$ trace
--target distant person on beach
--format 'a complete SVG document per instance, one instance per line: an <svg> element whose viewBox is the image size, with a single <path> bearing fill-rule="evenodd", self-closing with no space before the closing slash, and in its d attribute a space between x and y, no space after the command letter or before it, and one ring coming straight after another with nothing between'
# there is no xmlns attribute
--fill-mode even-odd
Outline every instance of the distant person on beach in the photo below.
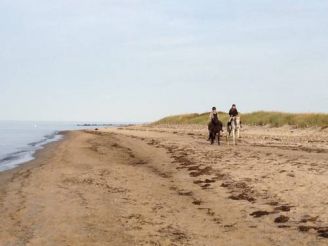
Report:
<svg viewBox="0 0 328 246"><path fill-rule="evenodd" d="M209 135L208 140L210 140L210 130L211 124L217 124L219 123L218 112L216 111L216 107L212 107L212 110L210 114L209 119L210 120L208 124Z"/></svg>

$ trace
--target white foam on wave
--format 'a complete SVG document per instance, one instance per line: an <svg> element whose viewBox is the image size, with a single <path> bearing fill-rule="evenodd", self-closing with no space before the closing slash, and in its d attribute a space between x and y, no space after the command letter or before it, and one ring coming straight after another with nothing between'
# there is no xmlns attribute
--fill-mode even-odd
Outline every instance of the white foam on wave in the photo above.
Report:
<svg viewBox="0 0 328 246"><path fill-rule="evenodd" d="M0 121L0 171L7 170L34 159L35 152L40 149L46 144L59 140L63 137L58 132L69 130L94 129L93 128L98 125L90 124L81 124L81 122L42 122L20 121ZM120 126L122 123L113 123L115 124L103 125L105 127L111 127Z"/></svg>
<svg viewBox="0 0 328 246"><path fill-rule="evenodd" d="M57 132L52 133L52 134L44 136L41 140L34 142L30 143L25 147L24 147L17 151L6 155L0 159L0 172L14 168L23 163L30 161L34 159L34 155L36 151L41 149L47 144L53 142L58 141L64 137Z"/></svg>

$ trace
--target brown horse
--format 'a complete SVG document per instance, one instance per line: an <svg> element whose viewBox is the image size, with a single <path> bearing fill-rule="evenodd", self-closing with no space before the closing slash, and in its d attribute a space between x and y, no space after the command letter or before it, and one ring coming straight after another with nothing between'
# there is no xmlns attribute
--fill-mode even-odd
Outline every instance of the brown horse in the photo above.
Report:
<svg viewBox="0 0 328 246"><path fill-rule="evenodd" d="M221 121L218 121L217 123L213 121L211 121L208 126L208 129L210 133L210 140L211 144L213 144L215 140L217 134L218 138L218 145L220 145L220 134L222 130L223 132L223 125Z"/></svg>

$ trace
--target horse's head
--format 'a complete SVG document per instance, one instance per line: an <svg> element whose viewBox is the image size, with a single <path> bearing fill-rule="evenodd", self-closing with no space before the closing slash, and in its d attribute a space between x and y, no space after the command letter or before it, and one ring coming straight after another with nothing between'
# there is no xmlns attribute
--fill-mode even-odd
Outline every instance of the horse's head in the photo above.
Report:
<svg viewBox="0 0 328 246"><path fill-rule="evenodd" d="M211 121L211 122L213 125L217 125L221 122L217 119L219 118L213 118Z"/></svg>

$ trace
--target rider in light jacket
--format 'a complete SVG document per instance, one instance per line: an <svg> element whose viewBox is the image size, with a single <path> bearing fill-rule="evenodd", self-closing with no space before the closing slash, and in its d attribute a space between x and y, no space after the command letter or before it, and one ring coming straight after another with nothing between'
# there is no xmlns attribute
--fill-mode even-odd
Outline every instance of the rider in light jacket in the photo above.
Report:
<svg viewBox="0 0 328 246"><path fill-rule="evenodd" d="M217 115L216 107L212 107L212 110L209 117L209 118L211 122L214 118L214 115Z"/></svg>

